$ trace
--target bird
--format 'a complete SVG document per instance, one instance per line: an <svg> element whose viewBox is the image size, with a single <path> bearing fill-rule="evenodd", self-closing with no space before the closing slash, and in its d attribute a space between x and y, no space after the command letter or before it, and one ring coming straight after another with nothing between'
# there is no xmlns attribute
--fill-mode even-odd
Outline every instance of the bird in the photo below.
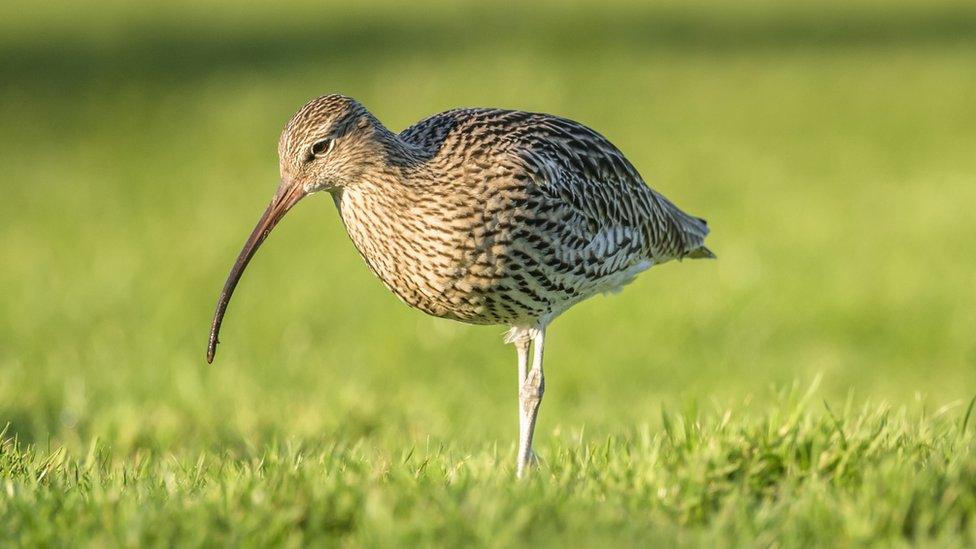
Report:
<svg viewBox="0 0 976 549"><path fill-rule="evenodd" d="M515 474L522 479L538 462L532 447L536 421L545 390L543 358L547 328L553 320L579 302L599 294L615 293L645 270L672 260L716 257L704 242L709 229L705 220L686 213L645 183L633 164L608 139L583 124L556 115L492 108L458 108L428 117L395 134L359 102L342 94L328 94L309 101L287 122L278 142L280 181L272 199L240 251L219 297L210 332L207 361L213 363L223 316L245 268L275 226L296 203L315 192L330 194L346 231L368 268L404 303L427 314L466 323L508 327L504 340L516 349L519 405Z"/></svg>

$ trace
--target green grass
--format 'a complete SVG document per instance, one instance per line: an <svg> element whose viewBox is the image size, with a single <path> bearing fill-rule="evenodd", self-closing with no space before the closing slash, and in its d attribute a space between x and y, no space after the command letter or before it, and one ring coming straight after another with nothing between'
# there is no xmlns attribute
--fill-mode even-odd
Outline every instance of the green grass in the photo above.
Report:
<svg viewBox="0 0 976 549"><path fill-rule="evenodd" d="M970 2L908 0L895 3L666 2L643 7L622 1L504 6L431 2L358 7L311 2L259 7L222 2L131 3L109 0L66 7L14 0L0 7L0 424L0 540L103 544L332 541L336 544L477 543L500 545L662 541L693 545L906 543L975 544L976 419L966 411L976 390L976 215L976 10ZM400 304L370 274L348 241L327 197L312 198L295 209L251 264L228 314L216 363L207 368L204 353L212 306L234 256L277 184L276 139L285 121L307 99L333 90L357 97L393 130L447 107L481 105L553 112L590 124L621 147L650 183L690 212L709 218L717 260L668 265L645 274L620 296L586 302L553 323L547 345L547 390L537 436L543 467L527 484L512 482L516 420L514 351L501 343L502 328L465 326L427 317Z"/></svg>
<svg viewBox="0 0 976 549"><path fill-rule="evenodd" d="M976 537L976 440L968 423L971 407L963 419L949 419L949 414L871 406L855 411L810 410L810 393L800 399L794 390L768 411L742 418L731 410L661 414L661 425L636 424L596 441L582 432L557 434L542 444L544 460L534 478L522 483L511 480L511 452L493 443L470 445L409 437L391 431L380 437L338 429L315 440L280 441L261 446L227 446L165 453L142 449L120 458L104 442L92 441L87 451L72 455L63 448L44 451L7 440L0 454L0 473L5 478L3 512L6 531L24 544L63 545L81 539L107 544L300 544L342 541L346 544L505 545L531 542L549 546L568 539L578 546L615 542L680 542L707 545L896 543L922 539L951 544Z"/></svg>

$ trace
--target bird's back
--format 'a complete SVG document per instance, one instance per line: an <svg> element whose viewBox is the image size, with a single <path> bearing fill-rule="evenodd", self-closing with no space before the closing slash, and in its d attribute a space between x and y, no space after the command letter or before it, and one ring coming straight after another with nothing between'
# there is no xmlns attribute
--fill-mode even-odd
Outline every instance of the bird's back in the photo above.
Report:
<svg viewBox="0 0 976 549"><path fill-rule="evenodd" d="M400 135L401 139L419 146L436 162L447 164L466 161L482 164L481 168L490 168L490 162L516 163L522 173L510 174L536 186L546 196L576 213L594 236L602 229L620 227L644 233L644 252L657 262L709 253L704 248L704 238L709 233L705 220L687 214L647 185L623 153L604 137L585 125L553 115L496 109L457 109L432 116L404 130Z"/></svg>
<svg viewBox="0 0 976 549"><path fill-rule="evenodd" d="M414 268L401 263L388 273L373 269L403 300L434 315L477 323L530 324L556 315L593 294L615 290L652 265L685 257L712 257L703 240L709 231L704 220L688 215L646 185L632 164L604 136L576 122L551 115L493 109L459 109L432 116L399 133L399 137L413 152L400 166L405 185L412 190L411 204L387 207L411 212L399 224L405 233L371 237L402 240L385 245L413 251L399 255L418 256ZM374 263L358 240L357 245L372 267ZM373 242L364 242L365 247L384 248Z"/></svg>

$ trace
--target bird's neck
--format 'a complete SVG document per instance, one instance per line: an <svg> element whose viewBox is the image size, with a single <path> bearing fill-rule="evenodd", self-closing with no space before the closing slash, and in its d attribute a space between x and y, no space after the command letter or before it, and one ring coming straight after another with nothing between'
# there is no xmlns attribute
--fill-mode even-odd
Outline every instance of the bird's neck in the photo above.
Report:
<svg viewBox="0 0 976 549"><path fill-rule="evenodd" d="M432 174L427 173L432 154L419 146L404 140L377 122L375 128L374 141L377 145L377 173L372 174L376 180L388 186L395 185L402 187L410 187L412 183L420 179L428 180ZM393 178L384 178L388 173Z"/></svg>
<svg viewBox="0 0 976 549"><path fill-rule="evenodd" d="M375 208L392 217L401 217L408 214L429 189L430 183L439 180L432 171L429 161L432 155L418 146L402 139L396 134L390 131L377 120L373 119L373 134L364 171L339 192L354 197L364 207Z"/></svg>
<svg viewBox="0 0 976 549"><path fill-rule="evenodd" d="M370 268L397 296L410 305L438 316L445 314L445 305L441 302L445 275L423 260L434 246L440 246L440 242L431 239L436 233L437 184L423 173L423 164L407 155L417 151L395 151L398 160L386 163L382 169L365 173L359 182L334 191L332 195L346 230L357 249ZM392 146L402 145L394 142Z"/></svg>

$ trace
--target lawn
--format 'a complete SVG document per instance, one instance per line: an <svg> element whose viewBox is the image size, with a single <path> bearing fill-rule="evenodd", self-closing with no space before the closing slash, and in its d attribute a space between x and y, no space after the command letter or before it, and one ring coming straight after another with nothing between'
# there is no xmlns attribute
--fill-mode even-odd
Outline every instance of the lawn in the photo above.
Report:
<svg viewBox="0 0 976 549"><path fill-rule="evenodd" d="M133 3L112 0L61 6L9 0L0 9L0 436L0 538L17 544L184 545L247 543L574 545L673 543L688 545L912 544L971 545L976 541L976 250L976 4L943 0L885 2L630 2L422 3L243 5L222 0ZM712 226L709 246L720 259L668 264L644 274L621 294L584 302L552 324L547 343L547 389L536 436L541 466L527 483L514 482L516 391L514 350L502 343L503 327L467 327L404 308L370 273L348 240L327 196L312 197L297 206L253 260L229 310L215 364L204 362L210 318L224 275L277 184L276 138L287 120L307 99L332 91L356 97L394 131L435 112L458 106L496 106L561 114L595 127L625 152L650 184Z"/></svg>

